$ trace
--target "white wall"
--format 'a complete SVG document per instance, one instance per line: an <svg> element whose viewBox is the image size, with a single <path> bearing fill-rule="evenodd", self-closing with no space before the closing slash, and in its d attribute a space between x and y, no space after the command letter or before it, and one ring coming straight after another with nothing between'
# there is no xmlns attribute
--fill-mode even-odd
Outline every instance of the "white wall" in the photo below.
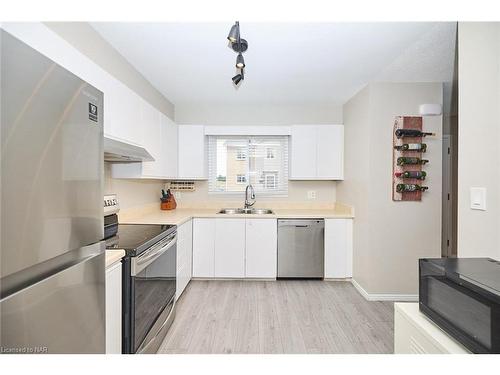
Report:
<svg viewBox="0 0 500 375"><path fill-rule="evenodd" d="M342 123L342 106L325 103L321 104L314 104L302 103L283 105L285 104L269 104L265 105L252 103L233 105L211 103L213 104L184 104L180 103L176 105L175 121L179 124L228 125L282 125L305 124L323 124Z"/></svg>
<svg viewBox="0 0 500 375"><path fill-rule="evenodd" d="M294 105L272 104L264 105L250 104L229 105L228 104L182 104L176 105L176 121L179 125L186 124L219 125L235 126L240 125L282 125L305 124L342 124L342 107L330 104L311 104L303 103ZM257 205L269 205L271 201L276 204L283 203L306 206L332 205L336 202L335 193L336 181L289 181L289 188L288 197L257 197ZM208 194L208 182L196 182L196 192L183 192L178 201L182 206L199 205L207 205L218 204L222 201L242 203L244 198L242 193L241 197L214 195ZM316 200L307 200L307 193L310 189L316 191Z"/></svg>
<svg viewBox="0 0 500 375"><path fill-rule="evenodd" d="M162 112L170 118L174 120L174 105L166 98L147 80L110 44L91 26L86 22L45 22L44 24L54 32L71 44L82 53L92 60L102 68L126 85L157 109Z"/></svg>
<svg viewBox="0 0 500 375"><path fill-rule="evenodd" d="M395 115L418 115L418 105L424 103L443 103L442 83L374 83L359 92L344 107L345 141L346 145L345 164L345 180L337 184L337 200L355 207L353 277L368 293L381 294L414 295L418 293L418 259L422 257L441 257L441 219L442 121L441 116L424 118L424 130L438 133L436 137L428 137L425 141L428 145L428 151L425 156L431 161L424 169L429 173L425 185L430 187L420 202L392 202L392 132Z"/></svg>
<svg viewBox="0 0 500 375"><path fill-rule="evenodd" d="M500 23L459 23L458 35L459 45L459 118L458 173L458 256L464 257L479 256L500 259L500 88ZM487 211L470 210L470 187L485 187L487 191Z"/></svg>

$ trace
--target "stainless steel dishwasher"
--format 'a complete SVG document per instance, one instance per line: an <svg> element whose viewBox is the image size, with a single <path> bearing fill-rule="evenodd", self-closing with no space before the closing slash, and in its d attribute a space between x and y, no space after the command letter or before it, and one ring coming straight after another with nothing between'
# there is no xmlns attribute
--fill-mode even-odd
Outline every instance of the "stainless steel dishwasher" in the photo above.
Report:
<svg viewBox="0 0 500 375"><path fill-rule="evenodd" d="M278 278L324 278L324 220L312 219L280 219L278 222Z"/></svg>

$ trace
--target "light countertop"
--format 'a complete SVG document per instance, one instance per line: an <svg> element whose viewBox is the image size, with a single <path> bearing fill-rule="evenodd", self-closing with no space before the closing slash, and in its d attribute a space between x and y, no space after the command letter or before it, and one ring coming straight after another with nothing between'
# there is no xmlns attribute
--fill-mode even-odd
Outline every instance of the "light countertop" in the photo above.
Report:
<svg viewBox="0 0 500 375"><path fill-rule="evenodd" d="M321 218L325 219L330 218L354 218L353 208L343 205L336 205L335 208L324 209L320 208L310 209L301 208L295 209L291 209L283 208L273 209L274 214L264 214L260 215L254 214L236 214L226 215L217 213L221 208L181 208L163 211L158 208L154 209L136 210L132 213L122 214L120 212L119 223L144 224L163 224L180 225L193 218L250 218L254 219L263 218L287 219L294 218L313 218L311 219Z"/></svg>
<svg viewBox="0 0 500 375"><path fill-rule="evenodd" d="M117 262L121 260L125 255L125 251L120 249L110 249L112 250L107 249L105 255L105 267L107 268Z"/></svg>

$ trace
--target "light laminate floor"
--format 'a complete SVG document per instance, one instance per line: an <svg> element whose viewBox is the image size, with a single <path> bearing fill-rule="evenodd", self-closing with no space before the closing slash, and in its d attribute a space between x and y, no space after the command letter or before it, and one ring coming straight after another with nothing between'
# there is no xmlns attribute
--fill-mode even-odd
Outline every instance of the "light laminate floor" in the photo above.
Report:
<svg viewBox="0 0 500 375"><path fill-rule="evenodd" d="M177 315L158 353L189 353L193 354L206 353L260 353L264 354L281 353L393 353L393 302L367 302L349 282L292 280L280 280L278 281L191 281L187 288L177 303Z"/></svg>

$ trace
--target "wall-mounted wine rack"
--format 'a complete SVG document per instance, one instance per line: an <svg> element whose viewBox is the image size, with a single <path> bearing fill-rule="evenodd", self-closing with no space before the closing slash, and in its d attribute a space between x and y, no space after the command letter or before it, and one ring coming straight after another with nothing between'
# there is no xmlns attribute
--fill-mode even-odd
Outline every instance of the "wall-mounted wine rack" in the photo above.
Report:
<svg viewBox="0 0 500 375"><path fill-rule="evenodd" d="M410 116L396 116L393 129L393 160L392 183L392 195L393 201L421 201L423 192L428 189L425 185L426 172L422 168L427 162L423 155L426 151L427 144L423 143L424 134L433 135L432 133L424 133L419 136L405 136L399 137L395 134L408 129L422 132L422 117Z"/></svg>

